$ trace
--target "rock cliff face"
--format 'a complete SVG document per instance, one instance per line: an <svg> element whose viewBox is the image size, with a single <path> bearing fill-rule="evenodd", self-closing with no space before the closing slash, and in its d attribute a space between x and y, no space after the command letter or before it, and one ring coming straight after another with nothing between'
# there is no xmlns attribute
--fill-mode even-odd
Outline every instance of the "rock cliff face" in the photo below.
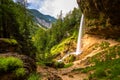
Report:
<svg viewBox="0 0 120 80"><path fill-rule="evenodd" d="M120 32L120 4L119 6L120 0L113 0L115 1L107 0L77 0L78 4L81 9L81 10L85 16L85 27L88 27L84 29L86 29L85 32L91 34L95 34L109 37L113 38L117 38L119 36Z"/></svg>

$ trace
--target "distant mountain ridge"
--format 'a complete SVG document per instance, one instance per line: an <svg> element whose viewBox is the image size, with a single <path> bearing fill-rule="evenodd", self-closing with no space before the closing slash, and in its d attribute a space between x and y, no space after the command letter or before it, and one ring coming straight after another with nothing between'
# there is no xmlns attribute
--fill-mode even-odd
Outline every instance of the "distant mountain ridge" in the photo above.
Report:
<svg viewBox="0 0 120 80"><path fill-rule="evenodd" d="M33 19L37 24L47 28L51 28L52 23L56 21L57 20L53 17L49 15L45 15L38 11L39 10L33 9L28 9L28 10L31 16L32 14L33 18Z"/></svg>

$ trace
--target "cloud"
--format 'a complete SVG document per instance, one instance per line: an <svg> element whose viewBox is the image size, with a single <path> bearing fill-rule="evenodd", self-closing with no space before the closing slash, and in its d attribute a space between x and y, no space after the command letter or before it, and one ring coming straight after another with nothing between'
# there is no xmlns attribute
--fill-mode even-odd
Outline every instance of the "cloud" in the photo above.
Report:
<svg viewBox="0 0 120 80"><path fill-rule="evenodd" d="M27 7L31 9L36 9L43 13L43 14L50 15L56 17L58 16L56 15L59 15L62 9L63 16L64 16L70 11L74 9L74 7L78 7L76 0L16 0L17 1L23 4L25 2L23 1L27 1Z"/></svg>
<svg viewBox="0 0 120 80"><path fill-rule="evenodd" d="M76 0L44 0L41 7L40 6L39 11L45 14L47 14L51 15L55 17L57 17L58 14L59 16L61 9L64 17L69 11L70 11L74 9L74 7L78 7Z"/></svg>
<svg viewBox="0 0 120 80"><path fill-rule="evenodd" d="M27 1L29 5L28 9L29 8L38 9L41 7L44 0L27 0Z"/></svg>

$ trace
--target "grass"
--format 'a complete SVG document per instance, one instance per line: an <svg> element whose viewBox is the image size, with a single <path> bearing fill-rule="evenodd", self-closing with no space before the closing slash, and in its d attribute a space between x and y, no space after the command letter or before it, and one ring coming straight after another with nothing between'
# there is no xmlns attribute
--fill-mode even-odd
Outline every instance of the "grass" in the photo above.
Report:
<svg viewBox="0 0 120 80"><path fill-rule="evenodd" d="M40 77L40 75L36 73L31 73L28 78L28 80L41 80Z"/></svg>
<svg viewBox="0 0 120 80"><path fill-rule="evenodd" d="M66 50L64 49L70 45L66 45L68 44L72 41L76 41L76 39L75 34L76 36L75 32L73 35L63 40L62 41L60 44L56 45L51 48L50 53L53 55L60 53L60 52Z"/></svg>
<svg viewBox="0 0 120 80"><path fill-rule="evenodd" d="M64 65L64 68L67 68L73 66L73 63L68 63Z"/></svg>
<svg viewBox="0 0 120 80"><path fill-rule="evenodd" d="M95 69L94 73L89 76L89 77L91 80L94 79L99 79L112 80L116 80L114 79L119 78L120 80L120 75L119 77L120 73L120 59L115 59L113 60L102 62L97 63L94 67L94 71Z"/></svg>
<svg viewBox="0 0 120 80"><path fill-rule="evenodd" d="M102 41L100 45L99 43L100 48L103 49L108 48L110 44L109 42L103 41L103 43Z"/></svg>
<svg viewBox="0 0 120 80"><path fill-rule="evenodd" d="M120 47L119 45L111 46L113 47L108 46L110 44L106 43L101 43L104 44L100 46L102 46L103 49L103 47L106 48L105 50L101 52L89 59L89 62L94 63L95 63L95 65L90 67L82 68L75 69L72 71L78 71L82 73L86 73L89 74L89 80L120 80L120 58L119 58L120 56ZM108 47L104 46L104 45L108 45L106 46ZM118 56L119 56L119 57L115 57Z"/></svg>
<svg viewBox="0 0 120 80"><path fill-rule="evenodd" d="M119 80L120 78L120 59L118 58L116 58L116 56L120 56L120 46L116 45L117 46L109 47L109 46L107 47L102 45L102 47L106 48L108 49L104 51L102 52L101 52L98 54L92 57L90 61L92 62L90 63L95 63L95 66L84 68L85 69L80 69L80 72L87 73L91 71L93 72L93 73L89 75L89 80ZM104 45L110 45L108 44L104 43L106 44Z"/></svg>

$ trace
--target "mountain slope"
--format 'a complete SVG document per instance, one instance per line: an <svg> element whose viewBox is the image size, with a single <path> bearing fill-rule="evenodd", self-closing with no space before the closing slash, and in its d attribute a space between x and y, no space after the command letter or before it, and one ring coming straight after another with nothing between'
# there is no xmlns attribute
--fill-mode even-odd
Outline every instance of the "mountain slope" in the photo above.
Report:
<svg viewBox="0 0 120 80"><path fill-rule="evenodd" d="M120 10L119 0L114 0L116 1L112 2L109 0L103 1L105 0L99 0L101 1L95 0L78 0L79 6L81 6L82 11L85 17L85 27L83 28L84 32L82 39L82 52L80 55L76 56L76 61L73 62L73 66L69 68L58 69L54 71L55 70L51 70L50 68L43 68L48 70L47 72L51 73L56 74L62 78L62 80L119 80L120 78L120 68L119 70L120 64L120 41L119 35L120 29L119 17L120 19L119 10ZM71 40L69 39L66 40L64 41L59 42L59 44L55 46L51 49L51 53L56 54L60 57L62 58L63 56L57 54L67 54L72 49L69 47L77 47L74 45L66 42ZM68 58L65 59L69 59L69 56ZM58 29L59 31L61 30L59 29ZM72 39L71 42L73 41ZM57 78L56 80L58 80ZM73 27L72 28L73 30ZM39 73L39 70L38 71ZM81 76L82 75L84 76Z"/></svg>
<svg viewBox="0 0 120 80"><path fill-rule="evenodd" d="M38 24L45 27L50 28L51 27L51 23L56 21L57 20L53 17L49 15L45 15L41 13L37 10L33 9L30 9L28 10L31 16L32 15L33 16L33 20Z"/></svg>

